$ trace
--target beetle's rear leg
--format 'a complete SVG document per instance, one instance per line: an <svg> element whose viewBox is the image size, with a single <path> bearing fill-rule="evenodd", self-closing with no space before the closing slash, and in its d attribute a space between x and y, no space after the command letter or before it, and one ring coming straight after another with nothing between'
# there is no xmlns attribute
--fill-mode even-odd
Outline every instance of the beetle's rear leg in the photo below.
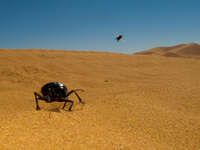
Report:
<svg viewBox="0 0 200 150"><path fill-rule="evenodd" d="M34 92L36 103L36 110L40 110L39 103L38 104L38 99L41 99L42 97L39 93L35 92Z"/></svg>
<svg viewBox="0 0 200 150"><path fill-rule="evenodd" d="M63 106L63 110L65 107L67 102L70 102L71 104L68 110L71 111L72 107L74 102L71 100L67 100L69 99L65 100L65 102Z"/></svg>

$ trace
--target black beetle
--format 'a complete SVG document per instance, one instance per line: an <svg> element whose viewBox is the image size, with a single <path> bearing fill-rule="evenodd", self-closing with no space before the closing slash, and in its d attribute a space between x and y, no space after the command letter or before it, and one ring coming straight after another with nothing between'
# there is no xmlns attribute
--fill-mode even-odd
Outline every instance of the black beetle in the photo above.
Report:
<svg viewBox="0 0 200 150"><path fill-rule="evenodd" d="M122 40L123 36L121 35L117 35L116 40L118 41Z"/></svg>
<svg viewBox="0 0 200 150"><path fill-rule="evenodd" d="M63 106L63 110L65 107L67 102L71 103L71 104L68 110L71 111L73 105L73 101L68 99L68 96L72 94L73 92L76 95L80 103L85 104L77 93L77 91L83 91L82 89L78 89L72 90L68 92L67 89L67 87L63 84L59 82L50 82L46 84L41 88L41 91L42 95L36 92L34 92L36 103L36 110L40 110L39 103L38 105L38 100L43 100L49 103L54 102L65 102Z"/></svg>

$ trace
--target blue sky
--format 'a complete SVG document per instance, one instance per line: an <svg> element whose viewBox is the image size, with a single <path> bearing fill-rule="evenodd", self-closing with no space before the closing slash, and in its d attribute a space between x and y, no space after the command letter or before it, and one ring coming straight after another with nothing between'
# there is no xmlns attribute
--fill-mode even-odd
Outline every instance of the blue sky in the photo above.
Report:
<svg viewBox="0 0 200 150"><path fill-rule="evenodd" d="M159 46L170 46L183 43L189 43L193 42L200 43L200 0L0 0L0 48L34 48L57 49L106 51L131 53ZM116 33L121 33L124 37L124 41L118 42L114 40Z"/></svg>

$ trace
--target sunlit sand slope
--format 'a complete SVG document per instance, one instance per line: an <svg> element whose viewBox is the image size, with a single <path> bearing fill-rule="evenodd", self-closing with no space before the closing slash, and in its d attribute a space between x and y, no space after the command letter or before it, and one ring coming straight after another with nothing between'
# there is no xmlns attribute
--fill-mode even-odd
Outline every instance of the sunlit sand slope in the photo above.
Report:
<svg viewBox="0 0 200 150"><path fill-rule="evenodd" d="M200 150L200 59L191 59L166 57L145 55L129 55L113 53L97 52L84 52L41 50L0 50L0 149L3 150L72 150ZM54 103L48 104L44 102L39 102L41 108L40 112L35 110L35 102L33 92L35 91L39 92L41 86L50 81L58 81L66 84L69 90L77 88L85 89L85 92L78 92L86 104L80 104L74 95L69 97L75 102L71 112L67 111L68 106L62 111L63 103Z"/></svg>

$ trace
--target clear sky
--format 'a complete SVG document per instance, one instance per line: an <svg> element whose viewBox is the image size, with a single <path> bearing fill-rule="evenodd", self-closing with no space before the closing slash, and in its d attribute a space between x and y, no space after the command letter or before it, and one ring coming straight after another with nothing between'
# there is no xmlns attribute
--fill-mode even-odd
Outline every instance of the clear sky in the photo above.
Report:
<svg viewBox="0 0 200 150"><path fill-rule="evenodd" d="M200 0L0 0L0 48L34 48L57 49L106 51L109 51L131 53L159 46L170 46L183 43L192 43L190 42L200 43ZM116 33L121 33L124 37L124 41L118 42L114 40Z"/></svg>

